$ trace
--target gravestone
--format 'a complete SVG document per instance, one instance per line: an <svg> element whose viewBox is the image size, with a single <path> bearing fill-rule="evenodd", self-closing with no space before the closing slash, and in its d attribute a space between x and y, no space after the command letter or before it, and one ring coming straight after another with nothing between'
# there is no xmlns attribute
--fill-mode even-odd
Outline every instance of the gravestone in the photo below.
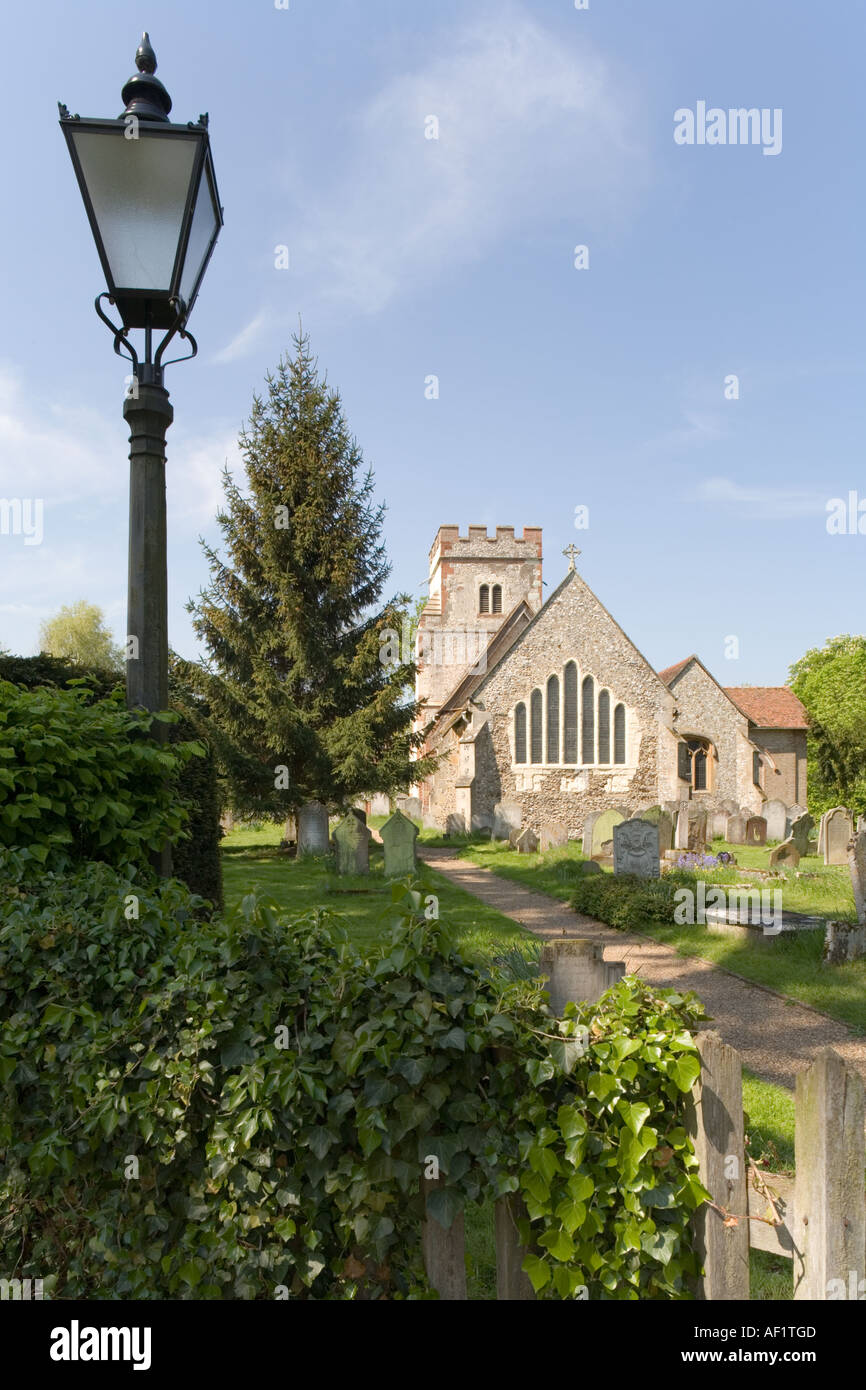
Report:
<svg viewBox="0 0 866 1390"><path fill-rule="evenodd" d="M708 834L710 839L725 838L728 816L727 812L720 810L715 810L708 817Z"/></svg>
<svg viewBox="0 0 866 1390"><path fill-rule="evenodd" d="M729 816L739 813L740 808L738 803L729 798L724 800L720 804L720 808Z"/></svg>
<svg viewBox="0 0 866 1390"><path fill-rule="evenodd" d="M839 807L828 811L822 818L824 865L843 865L848 863L848 847L854 833L853 820L847 809Z"/></svg>
<svg viewBox="0 0 866 1390"><path fill-rule="evenodd" d="M664 801L663 808L671 817L673 823L676 824L676 820L683 803L679 801Z"/></svg>
<svg viewBox="0 0 866 1390"><path fill-rule="evenodd" d="M671 815L663 809L657 823L657 827L659 838L659 844L660 856L673 847L674 835L674 821Z"/></svg>
<svg viewBox="0 0 866 1390"><path fill-rule="evenodd" d="M541 826L539 840L540 848L542 852L552 849L566 846L568 842L567 828L558 822L544 822Z"/></svg>
<svg viewBox="0 0 866 1390"><path fill-rule="evenodd" d="M631 819L615 825L613 831L614 875L629 874L644 878L656 878L660 876L660 859L658 826L642 819Z"/></svg>
<svg viewBox="0 0 866 1390"><path fill-rule="evenodd" d="M745 844L747 818L739 812L728 817L727 825L725 835L726 841L731 844Z"/></svg>
<svg viewBox="0 0 866 1390"><path fill-rule="evenodd" d="M445 835L462 835L466 834L466 827L465 818L462 812L449 813L446 818Z"/></svg>
<svg viewBox="0 0 866 1390"><path fill-rule="evenodd" d="M363 808L351 807L349 813L355 816L359 820L361 824L366 826L367 822L367 813Z"/></svg>
<svg viewBox="0 0 866 1390"><path fill-rule="evenodd" d="M508 836L508 844L512 849L516 849L518 840L523 831L519 827L511 830Z"/></svg>
<svg viewBox="0 0 866 1390"><path fill-rule="evenodd" d="M396 808L409 818L420 819L422 815L420 798L413 796L398 795L395 799Z"/></svg>
<svg viewBox="0 0 866 1390"><path fill-rule="evenodd" d="M494 810L492 834L495 840L508 840L512 830L519 830L522 826L522 809L519 803L507 802L500 802L495 805Z"/></svg>
<svg viewBox="0 0 866 1390"><path fill-rule="evenodd" d="M593 828L602 813L597 811L587 813L584 822L582 840L582 852L585 858L589 859L592 855L592 838Z"/></svg>
<svg viewBox="0 0 866 1390"><path fill-rule="evenodd" d="M688 849L689 834L689 816L687 807L682 807L677 814L675 831L674 846L675 849L685 851Z"/></svg>
<svg viewBox="0 0 866 1390"><path fill-rule="evenodd" d="M341 875L361 875L369 873L369 845L372 832L354 815L350 813L336 826L333 837L335 848L337 873Z"/></svg>
<svg viewBox="0 0 866 1390"><path fill-rule="evenodd" d="M796 868L800 861L800 853L793 839L789 838L778 845L769 852L769 867Z"/></svg>
<svg viewBox="0 0 866 1390"><path fill-rule="evenodd" d="M767 823L767 840L780 841L786 839L788 810L786 803L780 799L771 799L766 802L763 808L763 812Z"/></svg>
<svg viewBox="0 0 866 1390"><path fill-rule="evenodd" d="M516 841L515 846L519 854L530 853L535 853L538 849L538 836L528 827L521 831Z"/></svg>
<svg viewBox="0 0 866 1390"><path fill-rule="evenodd" d="M299 858L311 855L325 855L329 849L329 838L328 815L326 807L318 801L313 801L301 807L297 816L298 832L298 844L297 853Z"/></svg>
<svg viewBox="0 0 866 1390"><path fill-rule="evenodd" d="M793 821L790 836L801 857L808 853L809 843L809 834L814 825L813 818L805 811Z"/></svg>
<svg viewBox="0 0 866 1390"><path fill-rule="evenodd" d="M687 848L690 853L702 853L706 850L707 836L707 811L702 807L690 807L688 815Z"/></svg>
<svg viewBox="0 0 866 1390"><path fill-rule="evenodd" d="M386 878L398 878L414 873L416 869L416 855L415 844L419 828L405 815L397 809L383 825L380 832L384 851L384 873Z"/></svg>
<svg viewBox="0 0 866 1390"><path fill-rule="evenodd" d="M792 827L798 817L806 813L807 808L796 803L789 807L788 811L786 827L786 838L790 836Z"/></svg>
<svg viewBox="0 0 866 1390"><path fill-rule="evenodd" d="M608 842L612 842L613 830L614 826L621 823L624 819L620 812L614 809L609 809L599 815L592 826L592 851L590 857L595 857L604 853L604 847ZM586 853L584 836L584 855Z"/></svg>
<svg viewBox="0 0 866 1390"><path fill-rule="evenodd" d="M851 876L858 923L866 925L866 827L857 830L850 843L848 860Z"/></svg>
<svg viewBox="0 0 866 1390"><path fill-rule="evenodd" d="M745 831L745 843L751 845L765 845L767 838L767 823L765 818L760 816L752 816L747 820Z"/></svg>

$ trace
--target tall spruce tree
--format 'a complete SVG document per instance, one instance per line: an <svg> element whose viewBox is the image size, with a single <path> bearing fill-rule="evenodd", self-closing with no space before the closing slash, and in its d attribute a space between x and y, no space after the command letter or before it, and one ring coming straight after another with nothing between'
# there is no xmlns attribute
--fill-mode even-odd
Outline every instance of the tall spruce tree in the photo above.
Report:
<svg viewBox="0 0 866 1390"><path fill-rule="evenodd" d="M244 491L224 469L225 505L217 515L227 559L202 540L211 575L209 585L188 605L195 629L210 654L205 667L181 661L179 674L203 697L215 749L238 810L282 817L312 798L337 807L364 793L404 788L431 769L429 760L410 761L420 739L411 731L415 707L405 696L415 668L408 652L388 665L380 654L395 648L387 633L402 631L407 597L400 594L382 604L382 592L390 570L382 540L383 506L374 502L372 474L348 430L339 395L320 374L306 335L295 336L293 350L266 379L267 393L255 397L249 423L239 437L248 485Z"/></svg>

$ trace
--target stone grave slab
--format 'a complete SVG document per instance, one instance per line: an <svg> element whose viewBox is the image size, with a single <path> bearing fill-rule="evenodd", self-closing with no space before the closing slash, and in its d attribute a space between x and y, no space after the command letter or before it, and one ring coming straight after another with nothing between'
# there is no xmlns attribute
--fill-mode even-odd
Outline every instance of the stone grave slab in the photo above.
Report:
<svg viewBox="0 0 866 1390"><path fill-rule="evenodd" d="M809 841L809 835L814 826L813 818L805 811L793 821L790 835L801 857L808 853Z"/></svg>
<svg viewBox="0 0 866 1390"><path fill-rule="evenodd" d="M419 828L404 814L397 809L383 825L380 832L384 851L384 872L386 878L399 878L414 873L416 869L416 841Z"/></svg>
<svg viewBox="0 0 866 1390"><path fill-rule="evenodd" d="M297 815L298 835L297 853L299 858L306 856L327 854L329 850L329 834L328 815L326 807L320 801L312 801L301 807Z"/></svg>
<svg viewBox="0 0 866 1390"><path fill-rule="evenodd" d="M767 801L763 808L763 813L767 823L767 840L781 841L786 838L787 829L788 807L784 801L775 798Z"/></svg>
<svg viewBox="0 0 866 1390"><path fill-rule="evenodd" d="M752 816L747 821L745 829L745 843L751 845L765 845L767 838L767 823L765 818L760 816Z"/></svg>
<svg viewBox="0 0 866 1390"><path fill-rule="evenodd" d="M801 855L793 839L789 838L772 849L769 855L769 867L797 868Z"/></svg>
<svg viewBox="0 0 866 1390"><path fill-rule="evenodd" d="M615 825L613 831L614 875L629 874L644 878L656 878L660 876L660 862L658 826L637 817Z"/></svg>
<svg viewBox="0 0 866 1390"><path fill-rule="evenodd" d="M848 863L848 847L854 833L853 818L845 807L829 810L822 819L824 865L843 865Z"/></svg>
<svg viewBox="0 0 866 1390"><path fill-rule="evenodd" d="M616 825L622 823L624 817L616 809L610 809L601 813L595 821L592 827L592 853L590 857L596 857L604 853L604 846L610 841L612 846L613 829Z"/></svg>
<svg viewBox="0 0 866 1390"><path fill-rule="evenodd" d="M728 843L735 844L745 844L747 818L739 812L728 817L725 838Z"/></svg>
<svg viewBox="0 0 866 1390"><path fill-rule="evenodd" d="M369 845L372 837L371 832L351 811L336 827L333 836L335 848L337 874L342 875L363 875L369 873Z"/></svg>
<svg viewBox="0 0 866 1390"><path fill-rule="evenodd" d="M522 808L518 802L500 802L495 805L494 810L492 831L494 840L508 840L512 830L520 830L522 826Z"/></svg>
<svg viewBox="0 0 866 1390"><path fill-rule="evenodd" d="M531 853L537 852L539 845L538 837L532 829L528 827L520 832L515 843L515 847L520 854Z"/></svg>
<svg viewBox="0 0 866 1390"><path fill-rule="evenodd" d="M568 842L567 828L559 822L543 822L540 829L539 845L542 852L552 849L566 846Z"/></svg>

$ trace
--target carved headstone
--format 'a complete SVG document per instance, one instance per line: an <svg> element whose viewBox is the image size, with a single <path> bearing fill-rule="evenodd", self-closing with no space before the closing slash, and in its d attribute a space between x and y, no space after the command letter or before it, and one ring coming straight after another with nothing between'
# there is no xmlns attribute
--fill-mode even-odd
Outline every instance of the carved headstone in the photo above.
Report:
<svg viewBox="0 0 866 1390"><path fill-rule="evenodd" d="M554 848L566 847L568 840L567 828L559 822L544 822L541 826L539 840L541 852Z"/></svg>
<svg viewBox="0 0 866 1390"><path fill-rule="evenodd" d="M801 857L808 853L809 845L809 834L814 825L813 818L805 811L793 821L790 836Z"/></svg>
<svg viewBox="0 0 866 1390"><path fill-rule="evenodd" d="M622 823L624 817L616 809L610 809L601 813L595 821L592 827L592 857L604 854L604 847L607 842L612 842L613 829L615 825Z"/></svg>
<svg viewBox="0 0 866 1390"><path fill-rule="evenodd" d="M745 831L745 843L752 845L765 845L767 838L767 823L765 818L760 816L752 816L747 820Z"/></svg>
<svg viewBox="0 0 866 1390"><path fill-rule="evenodd" d="M786 803L780 799L769 799L763 807L763 813L767 823L767 840L780 841L786 839L788 810Z"/></svg>
<svg viewBox="0 0 866 1390"><path fill-rule="evenodd" d="M369 870L369 845L372 832L354 815L350 813L335 827L334 836L337 874L344 875L367 874Z"/></svg>
<svg viewBox="0 0 866 1390"><path fill-rule="evenodd" d="M629 874L644 878L655 878L660 876L660 863L658 827L650 822L640 819L630 819L614 826L613 833L614 875Z"/></svg>
<svg viewBox="0 0 866 1390"><path fill-rule="evenodd" d="M707 838L707 811L702 807L690 807L688 820L687 843L687 848L690 853L702 853L706 850Z"/></svg>
<svg viewBox="0 0 866 1390"><path fill-rule="evenodd" d="M416 855L415 844L418 833L418 827L398 809L383 825L380 832L384 851L384 873L386 878L398 878L414 873L416 868Z"/></svg>
<svg viewBox="0 0 866 1390"><path fill-rule="evenodd" d="M829 811L822 817L821 828L823 835L823 852L825 865L845 865L848 861L848 847L854 831L853 820L846 808L840 807Z"/></svg>
<svg viewBox="0 0 866 1390"><path fill-rule="evenodd" d="M513 802L500 802L495 805L493 823L493 838L497 840L508 840L512 830L520 830L522 826L522 809L519 803Z"/></svg>
<svg viewBox="0 0 866 1390"><path fill-rule="evenodd" d="M318 801L312 801L301 807L298 813L298 846L297 853L299 858L311 855L323 855L329 852L329 841L328 815L326 807Z"/></svg>
<svg viewBox="0 0 866 1390"><path fill-rule="evenodd" d="M739 812L728 817L727 826L725 836L726 841L731 844L744 844L746 835L746 826L747 818Z"/></svg>
<svg viewBox="0 0 866 1390"><path fill-rule="evenodd" d="M674 844L674 849L685 851L688 849L689 831L689 816L687 807L682 807L677 814Z"/></svg>
<svg viewBox="0 0 866 1390"><path fill-rule="evenodd" d="M796 868L800 861L800 853L793 839L789 838L778 845L769 852L769 867Z"/></svg>
<svg viewBox="0 0 866 1390"><path fill-rule="evenodd" d="M535 853L538 849L538 836L528 827L520 832L515 843L515 847L518 853Z"/></svg>

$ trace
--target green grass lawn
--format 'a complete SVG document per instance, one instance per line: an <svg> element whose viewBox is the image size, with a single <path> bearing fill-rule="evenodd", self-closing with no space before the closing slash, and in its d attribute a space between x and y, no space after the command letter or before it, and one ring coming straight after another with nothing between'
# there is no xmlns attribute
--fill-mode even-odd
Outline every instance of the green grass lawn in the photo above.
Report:
<svg viewBox="0 0 866 1390"><path fill-rule="evenodd" d="M859 1033L866 1033L866 959L837 967L822 963L823 930L781 937L725 935L708 932L704 926L669 926L648 920L637 929L675 948L680 954L701 956L753 982L762 984L829 1014ZM577 843L539 855L520 855L506 844L469 837L445 841L431 832L427 842L454 844L461 855L503 877L568 903L582 856ZM783 879L749 881L757 888L781 889L783 910L806 913L829 920L855 920L855 911L848 867L826 867L816 855L801 859L799 879L789 872ZM738 868L768 868L768 849L750 846L727 846L719 840L713 846L715 853L726 847L737 856L738 866L699 873L708 885L744 882Z"/></svg>
<svg viewBox="0 0 866 1390"><path fill-rule="evenodd" d="M365 878L338 878L327 859L298 861L277 849L283 832L279 826L266 824L258 828L238 828L225 837L222 844L226 906L230 909L250 890L257 887L293 916L322 906L338 913L353 940L362 948L376 945L390 925L390 889L384 877L381 849L371 847L371 874ZM439 898L441 916L454 928L465 951L478 958L490 958L509 946L531 944L532 934L431 871L426 872L431 891ZM791 1093L744 1073L744 1100L751 1151L770 1171L791 1171L794 1157L794 1111ZM461 853L496 872L568 902L571 892L570 869L581 857L575 845L530 859L488 842L461 839L456 843ZM468 1208L465 1215L468 1289L470 1300L495 1300L494 1207L490 1202ZM759 1251L750 1252L752 1300L792 1299L792 1262ZM420 835L424 842L456 844L427 830ZM369 819L371 825L380 826L385 817Z"/></svg>

